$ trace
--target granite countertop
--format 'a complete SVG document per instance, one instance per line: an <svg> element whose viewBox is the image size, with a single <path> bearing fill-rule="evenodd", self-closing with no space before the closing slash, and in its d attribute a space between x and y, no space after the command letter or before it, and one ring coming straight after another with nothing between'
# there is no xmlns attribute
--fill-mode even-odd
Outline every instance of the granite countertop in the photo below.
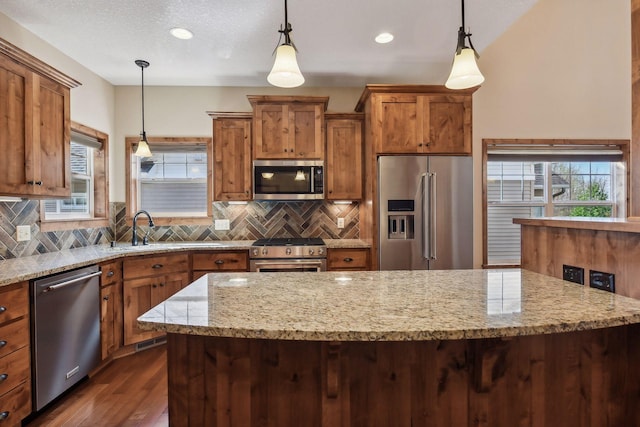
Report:
<svg viewBox="0 0 640 427"><path fill-rule="evenodd" d="M577 229L625 232L636 233L640 233L640 219L636 218L611 218L589 217L538 217L534 218L514 218L512 223L523 225Z"/></svg>
<svg viewBox="0 0 640 427"><path fill-rule="evenodd" d="M93 264L129 256L169 253L198 250L248 250L255 240L243 240L239 241L203 241L181 242L160 242L147 245L133 246L129 243L122 242L113 247L109 245L97 245L64 250L43 254L0 261L0 286L33 279ZM364 242L357 239L326 239L325 243L329 248L344 247L361 247L365 248L371 247Z"/></svg>
<svg viewBox="0 0 640 427"><path fill-rule="evenodd" d="M264 339L348 341L393 341L483 338L545 334L610 327L640 322L640 301L520 269L490 270L330 272L310 273L215 273L204 276L138 318L140 328L183 334Z"/></svg>

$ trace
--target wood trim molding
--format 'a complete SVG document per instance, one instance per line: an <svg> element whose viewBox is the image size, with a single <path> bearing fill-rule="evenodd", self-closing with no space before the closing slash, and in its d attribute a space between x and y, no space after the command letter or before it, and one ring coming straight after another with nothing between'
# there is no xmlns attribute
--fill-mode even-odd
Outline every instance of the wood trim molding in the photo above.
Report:
<svg viewBox="0 0 640 427"><path fill-rule="evenodd" d="M81 83L35 57L4 39L0 38L0 52L15 61L35 72L51 79L58 83L70 88L79 87Z"/></svg>
<svg viewBox="0 0 640 427"><path fill-rule="evenodd" d="M358 101L354 110L357 112L363 112L364 110L367 99L374 93L393 93L391 94L406 93L444 94L453 95L465 95L472 94L480 87L478 86L469 89L457 90L452 90L447 88L443 85L400 85L378 84L367 84Z"/></svg>

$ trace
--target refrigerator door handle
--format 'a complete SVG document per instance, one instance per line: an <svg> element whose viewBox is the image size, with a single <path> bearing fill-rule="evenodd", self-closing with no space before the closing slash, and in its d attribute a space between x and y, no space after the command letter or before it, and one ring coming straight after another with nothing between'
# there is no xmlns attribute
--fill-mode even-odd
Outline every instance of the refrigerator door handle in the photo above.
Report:
<svg viewBox="0 0 640 427"><path fill-rule="evenodd" d="M429 205L430 209L429 216L429 234L430 238L429 247L430 251L429 256L431 260L437 260L437 236L436 232L437 228L436 225L437 223L436 218L437 209L436 203L437 197L436 193L437 189L437 175L435 172L429 174L429 183L430 187L429 192L430 199L429 200Z"/></svg>
<svg viewBox="0 0 640 427"><path fill-rule="evenodd" d="M430 211L429 212L430 189L428 182L428 174L421 174L422 198L422 216L421 220L422 224L422 255L424 259L430 259L430 247L429 247L431 239L430 234L430 225L428 216Z"/></svg>

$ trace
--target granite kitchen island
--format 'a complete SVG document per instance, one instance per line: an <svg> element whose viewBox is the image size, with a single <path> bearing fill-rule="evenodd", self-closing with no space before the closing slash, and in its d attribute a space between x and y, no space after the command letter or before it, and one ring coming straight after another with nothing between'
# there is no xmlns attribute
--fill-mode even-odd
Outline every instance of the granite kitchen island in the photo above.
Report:
<svg viewBox="0 0 640 427"><path fill-rule="evenodd" d="M169 415L172 426L511 426L519 425L606 426L640 425L640 412L637 408L640 391L640 301L597 290L524 270L432 271L208 274L137 319L141 328L168 332Z"/></svg>

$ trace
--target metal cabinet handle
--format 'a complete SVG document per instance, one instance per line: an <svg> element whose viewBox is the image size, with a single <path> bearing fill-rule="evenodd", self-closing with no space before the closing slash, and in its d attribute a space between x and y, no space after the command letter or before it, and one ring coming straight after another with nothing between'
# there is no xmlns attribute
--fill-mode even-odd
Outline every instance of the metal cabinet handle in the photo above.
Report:
<svg viewBox="0 0 640 427"><path fill-rule="evenodd" d="M353 260L354 259L350 257L346 257L345 259L344 257L344 262L352 262Z"/></svg>
<svg viewBox="0 0 640 427"><path fill-rule="evenodd" d="M8 418L10 414L10 412L8 411L4 411L0 413L0 420L3 420Z"/></svg>
<svg viewBox="0 0 640 427"><path fill-rule="evenodd" d="M114 276L115 272L114 274L114 271L111 270L107 272L107 277L111 277Z"/></svg>
<svg viewBox="0 0 640 427"><path fill-rule="evenodd" d="M5 340L0 340L0 348L5 346L7 345L7 341Z"/></svg>
<svg viewBox="0 0 640 427"><path fill-rule="evenodd" d="M159 264L155 264L151 267L154 269L158 269L163 267L163 264L161 264L157 263Z"/></svg>
<svg viewBox="0 0 640 427"><path fill-rule="evenodd" d="M224 260L219 259L215 261L215 264L220 265L224 264Z"/></svg>
<svg viewBox="0 0 640 427"><path fill-rule="evenodd" d="M0 382L1 382L5 381L8 377L9 375L6 373L2 373L4 374L0 374Z"/></svg>
<svg viewBox="0 0 640 427"><path fill-rule="evenodd" d="M5 312L7 309L5 306L0 306L0 313Z"/></svg>
<svg viewBox="0 0 640 427"><path fill-rule="evenodd" d="M160 283L159 285L160 287L164 287L166 285L164 283Z"/></svg>
<svg viewBox="0 0 640 427"><path fill-rule="evenodd" d="M35 185L42 186L42 181L28 181L26 182L30 185Z"/></svg>
<svg viewBox="0 0 640 427"><path fill-rule="evenodd" d="M108 301L109 300L109 296L107 296L109 295L105 296L104 295L103 300Z"/></svg>

